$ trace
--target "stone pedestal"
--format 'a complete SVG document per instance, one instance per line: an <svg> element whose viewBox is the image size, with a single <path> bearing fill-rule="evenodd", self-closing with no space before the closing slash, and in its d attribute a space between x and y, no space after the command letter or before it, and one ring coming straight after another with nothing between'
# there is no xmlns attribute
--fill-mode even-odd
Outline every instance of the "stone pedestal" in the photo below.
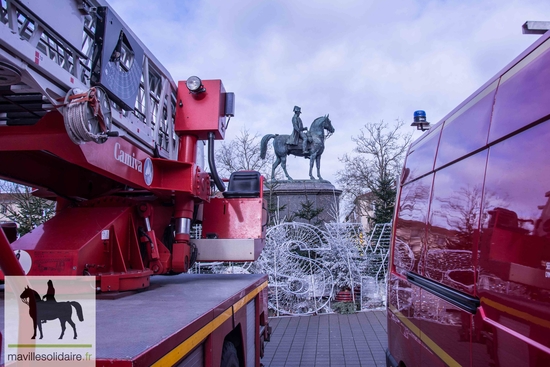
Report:
<svg viewBox="0 0 550 367"><path fill-rule="evenodd" d="M272 209L284 207L284 209L279 209L279 216L282 220L284 216L288 220L293 217L295 221L308 223L308 220L294 216L304 207L300 204L309 202L313 203L312 208L315 209L322 208L323 210L311 223L317 220L324 222L334 222L339 204L339 198L342 192L334 187L329 181L321 180L295 180L293 181L275 181L267 182L264 188L264 195Z"/></svg>

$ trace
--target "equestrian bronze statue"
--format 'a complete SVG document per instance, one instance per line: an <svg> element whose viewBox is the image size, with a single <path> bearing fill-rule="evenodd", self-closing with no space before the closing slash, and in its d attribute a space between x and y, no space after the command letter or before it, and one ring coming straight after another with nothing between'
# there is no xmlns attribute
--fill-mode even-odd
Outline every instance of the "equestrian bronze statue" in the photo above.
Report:
<svg viewBox="0 0 550 367"><path fill-rule="evenodd" d="M324 142L335 130L332 125L328 115L317 118L312 123L309 129L304 128L300 117L301 109L297 105L294 109L295 114L292 120L293 126L293 131L292 135L269 134L264 136L261 141L261 150L260 155L262 159L265 159L267 148L267 144L270 139L274 139L273 144L276 159L272 167L272 180L275 173L275 169L281 164L284 172L288 180L293 180L289 175L286 168L286 159L289 154L310 159L309 175L311 180L315 179L312 173L314 161L316 164L317 172L317 176L319 180L323 179L320 174L320 159L325 147ZM329 133L325 137L325 130Z"/></svg>

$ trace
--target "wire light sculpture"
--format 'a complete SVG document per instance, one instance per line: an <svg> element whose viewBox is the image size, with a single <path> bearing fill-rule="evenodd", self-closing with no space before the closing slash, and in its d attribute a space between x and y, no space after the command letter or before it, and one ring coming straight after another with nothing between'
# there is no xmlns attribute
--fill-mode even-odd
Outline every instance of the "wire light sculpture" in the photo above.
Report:
<svg viewBox="0 0 550 367"><path fill-rule="evenodd" d="M331 272L318 259L323 252L330 249L324 232L315 226L303 223L292 222L279 224L270 228L266 235L266 245L260 258L256 263L256 271L261 271L269 275L269 307L279 315L300 315L317 313L326 308L333 292L333 278Z"/></svg>

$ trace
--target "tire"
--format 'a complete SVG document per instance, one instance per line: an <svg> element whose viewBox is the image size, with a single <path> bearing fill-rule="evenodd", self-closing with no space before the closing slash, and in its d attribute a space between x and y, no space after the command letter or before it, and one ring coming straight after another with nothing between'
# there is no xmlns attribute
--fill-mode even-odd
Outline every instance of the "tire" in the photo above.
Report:
<svg viewBox="0 0 550 367"><path fill-rule="evenodd" d="M228 341L224 341L224 345L222 350L221 367L240 367L240 365L237 350L235 346L232 342Z"/></svg>

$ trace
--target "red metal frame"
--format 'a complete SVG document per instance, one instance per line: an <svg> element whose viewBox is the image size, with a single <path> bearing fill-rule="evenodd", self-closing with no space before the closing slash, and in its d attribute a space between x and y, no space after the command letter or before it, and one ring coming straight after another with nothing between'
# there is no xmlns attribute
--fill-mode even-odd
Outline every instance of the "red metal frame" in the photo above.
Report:
<svg viewBox="0 0 550 367"><path fill-rule="evenodd" d="M188 271L191 259L191 251L189 233L177 231L170 249L161 241L168 224L188 223L194 218L195 205L210 202L210 176L196 164L197 139L206 139L208 132L214 132L217 139L223 138L225 131L225 90L220 80L203 81L206 91L198 95L189 93L185 87L179 88L175 130L180 139L178 161L155 158L130 141L120 137L112 137L102 144L88 143L79 145L73 144L66 133L62 115L55 111L47 114L33 126L0 126L0 158L3 163L0 169L0 177L41 188L39 195L58 199L57 216L12 244L12 248L28 251L33 261L29 275L94 275L98 277L98 287L103 291L114 291L144 288L149 286L149 275ZM221 215L215 210L205 209L208 214L203 222L207 229L213 226L227 238L264 238L265 215L262 211L263 199L223 200L223 205L230 203L231 215ZM153 181L147 186L143 173L146 159L153 163ZM133 192L140 193L144 199L123 199L112 196ZM217 198L208 208L220 207ZM140 244L145 245L145 255L141 256ZM7 264L8 272L14 270Z"/></svg>
<svg viewBox="0 0 550 367"><path fill-rule="evenodd" d="M224 139L226 127L225 106L225 88L220 80L206 80L202 82L206 91L202 93L190 93L186 87L186 82L181 80L178 84L178 89L177 96L178 106L176 112L175 129L176 133L196 136L199 140L207 140L210 132L215 133L215 139Z"/></svg>
<svg viewBox="0 0 550 367"><path fill-rule="evenodd" d="M3 230L0 229L0 254L3 254L0 257L0 268L2 269L11 275L18 276L25 275L23 270L13 251L10 246L10 244Z"/></svg>
<svg viewBox="0 0 550 367"><path fill-rule="evenodd" d="M263 239L265 236L265 231L267 219L267 209L264 205L263 198L236 198L232 199L220 198L214 198L208 203L204 205L203 217L209 219L204 221L202 228L203 238L209 233L216 233L219 238L224 238Z"/></svg>
<svg viewBox="0 0 550 367"><path fill-rule="evenodd" d="M211 177L197 162L197 140L224 139L227 123L226 111L232 117L233 107L226 109L226 93L221 80L204 80L201 92L190 93L183 82L179 82L175 104L172 99L175 85L166 72L144 48L149 67L155 70L154 79L161 70L162 93L155 106L148 102L135 116L123 116L126 112L111 108L116 117L111 129L107 102L94 99L94 89L68 97L65 102L79 98L80 106L97 116L102 138L86 143L74 144L67 132L68 124L82 122L74 115L64 122L62 112L75 112L63 110L63 93L81 83L75 83L78 59L74 71L52 69L56 64L47 60L32 46L35 58L32 70L28 69L27 41L2 40L1 61L21 70L21 79L30 89L18 89L19 85L7 86L21 101L48 100L55 106L40 103L39 114L5 97L26 112L5 116L0 128L0 178L37 188L33 195L57 201L56 216L10 244L0 229L0 281L7 275L86 275L95 277L97 289L102 292L137 290L149 287L151 275L187 272L198 247L190 243L190 225L201 221L205 228L220 235L220 246L253 242L255 259L263 247L267 214L261 186L259 198L211 199ZM149 291L163 297L165 302L160 306L146 298L139 310L129 311L120 298L104 307L96 320L101 325L102 357L96 365L125 366L150 365L190 341L204 343L205 367L220 366L224 339L231 336L244 354L247 346L247 322L254 322L255 358L245 365L260 365L263 341L269 337L268 327L260 336L260 326L267 326L267 276L251 275L241 278L222 276L214 280L190 274L181 275L180 282L200 282L209 289L210 299L203 299L204 291L187 284L184 289L167 287L161 292L163 277L157 277ZM126 327L151 337L132 352L133 358L109 358L119 352L111 348L111 334L120 331L117 339L136 344L126 333ZM147 123L152 132L155 127L171 141L178 135L177 160L172 146L158 154L157 148L166 149L166 145L149 139L147 132L140 131ZM32 263L23 269L18 259L25 251ZM131 107L112 90L105 90L112 99ZM144 67L145 98L149 98L148 71ZM140 322L147 317L155 326L143 331ZM256 308L248 316L246 303L256 299ZM25 8L22 16L34 21L35 13ZM139 128L134 125L136 116L147 116ZM121 321L125 327L116 331L112 321ZM171 113L175 113L174 128L159 125L172 123ZM44 24L54 34L55 24ZM176 305L170 303L176 293L179 297ZM170 311L169 318L163 315L165 305ZM223 241L223 239L245 239L245 241ZM105 317L111 310L117 317ZM156 126L151 125L151 118L158 120ZM77 15L80 21L87 9ZM13 15L18 17L20 8L14 10ZM204 210L205 214L198 220L197 215ZM176 332L166 336L166 329ZM113 35L101 34L104 39Z"/></svg>

